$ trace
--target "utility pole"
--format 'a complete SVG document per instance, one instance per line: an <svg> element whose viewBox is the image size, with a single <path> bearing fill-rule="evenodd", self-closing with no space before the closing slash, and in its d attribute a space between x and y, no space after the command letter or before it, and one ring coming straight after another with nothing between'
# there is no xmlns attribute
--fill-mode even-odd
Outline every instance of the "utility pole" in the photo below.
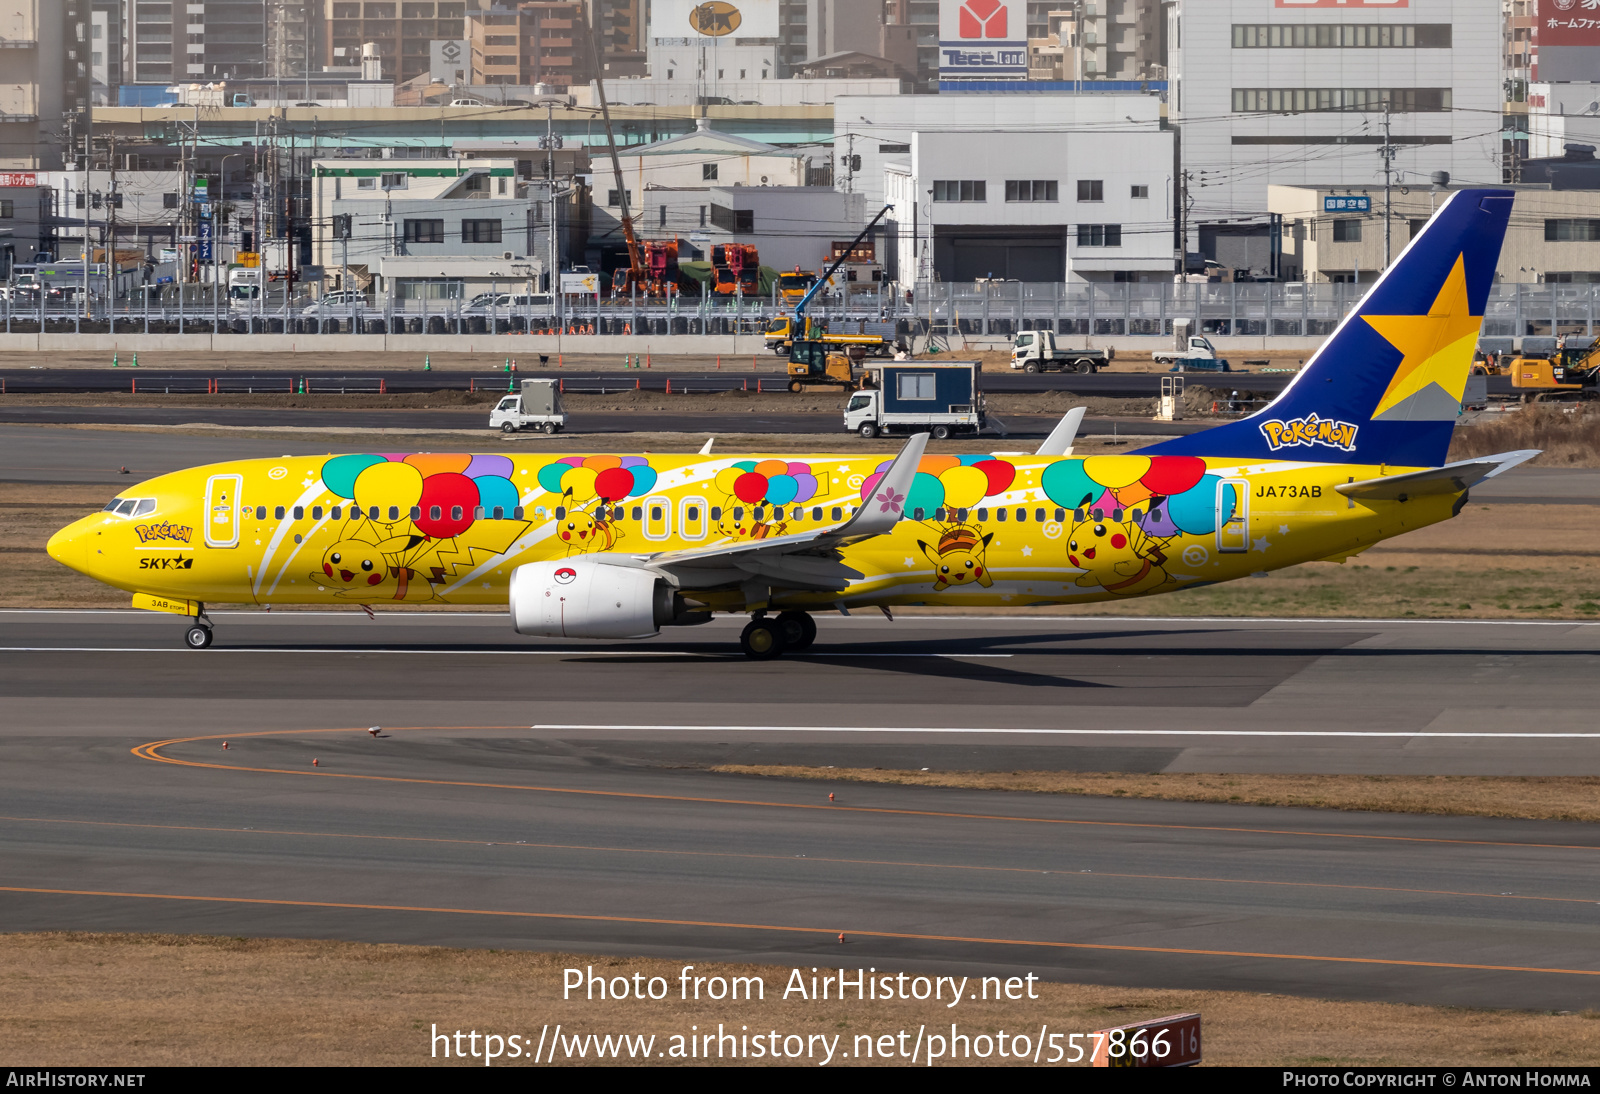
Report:
<svg viewBox="0 0 1600 1094"><path fill-rule="evenodd" d="M1391 257L1392 208L1391 201L1391 186L1393 158L1396 150L1390 140L1390 125L1391 121L1390 104L1385 100L1383 116L1384 142L1380 149L1380 154L1383 160L1385 209L1384 216L1384 270L1389 268Z"/></svg>
<svg viewBox="0 0 1600 1094"><path fill-rule="evenodd" d="M1177 232L1176 247L1177 252L1176 265L1176 280L1182 282L1187 272L1187 214L1190 206L1189 187L1192 173L1187 170L1180 170L1176 177L1176 202L1175 215Z"/></svg>
<svg viewBox="0 0 1600 1094"><path fill-rule="evenodd" d="M107 265L105 295L109 310L115 295L116 257L117 244L116 223L116 213L119 200L116 153L116 137L114 131L109 138L110 178L106 200L107 230L103 233L107 243L105 248Z"/></svg>
<svg viewBox="0 0 1600 1094"><path fill-rule="evenodd" d="M84 208L82 248L83 273L82 284L82 299L79 310L81 315L86 314L85 310L88 306L90 261L92 256L89 229L92 210L91 188L92 154L91 136L92 120L86 116L84 135L84 181L82 189Z"/></svg>

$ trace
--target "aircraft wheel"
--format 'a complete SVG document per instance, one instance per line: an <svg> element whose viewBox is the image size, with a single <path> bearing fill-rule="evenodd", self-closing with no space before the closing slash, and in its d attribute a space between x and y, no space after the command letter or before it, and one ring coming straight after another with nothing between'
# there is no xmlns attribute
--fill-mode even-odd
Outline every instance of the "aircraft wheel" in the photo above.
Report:
<svg viewBox="0 0 1600 1094"><path fill-rule="evenodd" d="M862 424L859 428L859 432L862 437L869 440L875 438L878 432L877 426L873 423L868 422Z"/></svg>
<svg viewBox="0 0 1600 1094"><path fill-rule="evenodd" d="M951 431L949 427L945 425L934 425L930 431L931 437L937 440L945 440L949 438Z"/></svg>
<svg viewBox="0 0 1600 1094"><path fill-rule="evenodd" d="M547 435L555 435L559 430L559 425L554 422L545 422L542 427L543 432Z"/></svg>
<svg viewBox="0 0 1600 1094"><path fill-rule="evenodd" d="M817 625L809 613L801 611L786 611L777 616L777 624L783 631L785 639L785 647L787 651L800 651L808 648L814 643L817 633Z"/></svg>
<svg viewBox="0 0 1600 1094"><path fill-rule="evenodd" d="M755 660L770 660L781 656L785 648L785 628L776 621L764 619L758 619L750 622L742 632L740 642L746 657Z"/></svg>
<svg viewBox="0 0 1600 1094"><path fill-rule="evenodd" d="M188 629L185 636L186 645L192 649L204 649L212 645L213 637L213 631L208 627L196 624Z"/></svg>
<svg viewBox="0 0 1600 1094"><path fill-rule="evenodd" d="M517 432L517 426L511 422L504 422L501 427L502 432L509 435Z"/></svg>
<svg viewBox="0 0 1600 1094"><path fill-rule="evenodd" d="M803 386L799 380L791 380L788 385L788 390L792 393L800 393Z"/></svg>

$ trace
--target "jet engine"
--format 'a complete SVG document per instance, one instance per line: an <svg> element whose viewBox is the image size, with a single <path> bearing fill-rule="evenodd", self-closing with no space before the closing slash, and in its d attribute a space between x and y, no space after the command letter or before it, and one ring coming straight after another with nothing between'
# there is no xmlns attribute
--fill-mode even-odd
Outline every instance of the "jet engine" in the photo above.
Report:
<svg viewBox="0 0 1600 1094"><path fill-rule="evenodd" d="M709 612L690 612L679 595L658 572L608 561L604 555L532 563L517 567L512 573L509 588L509 606L515 631L527 635L574 638L625 638L654 636L661 626L709 621Z"/></svg>

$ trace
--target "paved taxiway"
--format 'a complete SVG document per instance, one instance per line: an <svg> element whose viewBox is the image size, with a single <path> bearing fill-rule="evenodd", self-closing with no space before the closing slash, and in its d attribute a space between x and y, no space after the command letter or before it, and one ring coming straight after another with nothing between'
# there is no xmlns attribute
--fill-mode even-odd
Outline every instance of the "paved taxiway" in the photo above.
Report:
<svg viewBox="0 0 1600 1094"><path fill-rule="evenodd" d="M177 649L181 621L125 613L1 612L0 930L67 928L312 936L828 964L1036 971L1051 978L1549 1009L1592 1007L1600 990L1600 836L1585 825L1229 807L729 778L700 770L717 761L920 767L1593 772L1600 769L1590 687L1600 656L1600 626L1345 622L823 618L815 655L762 664L730 655L735 624L723 621L644 644L521 640L495 615L221 614L213 650Z"/></svg>

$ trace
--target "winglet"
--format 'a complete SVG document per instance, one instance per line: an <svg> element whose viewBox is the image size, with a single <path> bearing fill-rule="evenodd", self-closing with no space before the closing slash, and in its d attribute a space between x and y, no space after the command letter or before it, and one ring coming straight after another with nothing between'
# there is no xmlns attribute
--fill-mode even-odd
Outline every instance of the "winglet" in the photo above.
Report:
<svg viewBox="0 0 1600 1094"><path fill-rule="evenodd" d="M840 536L871 536L890 532L902 518L904 506L929 438L925 432L912 435L887 471L882 476L851 520L837 530Z"/></svg>
<svg viewBox="0 0 1600 1094"><path fill-rule="evenodd" d="M1071 454L1076 434L1086 413L1086 407L1080 406L1071 409L1063 417L1036 452L1036 456L1066 456Z"/></svg>

